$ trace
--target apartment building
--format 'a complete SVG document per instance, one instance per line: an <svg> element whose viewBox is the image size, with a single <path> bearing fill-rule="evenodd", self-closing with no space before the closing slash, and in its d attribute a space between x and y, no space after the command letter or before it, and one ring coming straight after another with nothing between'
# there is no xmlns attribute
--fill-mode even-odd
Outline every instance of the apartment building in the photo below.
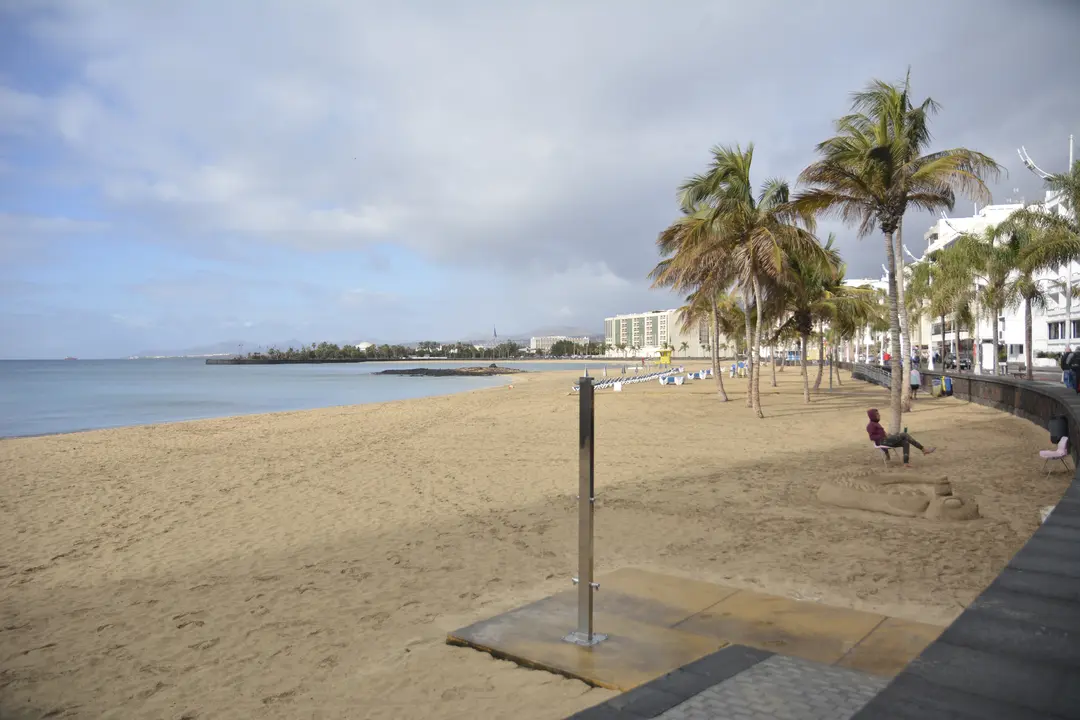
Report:
<svg viewBox="0 0 1080 720"><path fill-rule="evenodd" d="M609 346L608 355L618 357L652 357L665 347L673 348L675 357L703 357L708 355L709 341L708 322L702 322L687 330L683 330L681 312L677 309L671 309L618 315L604 319L605 343Z"/></svg>
<svg viewBox="0 0 1080 720"><path fill-rule="evenodd" d="M1073 312L1074 303L1066 291L1066 285L1075 285L1080 279L1080 264L1070 264L1041 273L1036 279L1048 297L1046 308L1033 308L1032 352L1061 352L1068 348L1075 348L1080 340L1080 313ZM989 369L993 363L992 318L979 317L975 328L954 326L953 318L922 318L919 327L920 343L913 338L913 345L920 344L923 349L939 349L943 338L948 352L971 356L976 342L980 343L980 365ZM1011 215L1025 206L1021 202L977 207L973 216L957 218L941 217L924 234L927 250L917 262L928 261L929 254L950 247L963 233L977 234L1004 221ZM1010 362L1023 360L1025 355L1025 322L1022 308L1008 309L998 318L999 346ZM1048 191L1040 205L1044 211L1055 214L1070 215L1061 196Z"/></svg>

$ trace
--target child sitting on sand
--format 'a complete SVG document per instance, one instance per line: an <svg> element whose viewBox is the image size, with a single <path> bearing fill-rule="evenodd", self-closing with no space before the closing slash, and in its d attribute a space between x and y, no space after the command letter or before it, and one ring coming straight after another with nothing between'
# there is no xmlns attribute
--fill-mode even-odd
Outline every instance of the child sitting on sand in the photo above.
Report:
<svg viewBox="0 0 1080 720"><path fill-rule="evenodd" d="M880 415L876 408L867 409L867 414L870 420L866 428L871 441L878 446L894 448L902 448L904 467L910 467L909 460L910 445L920 449L924 455L932 453L937 449L933 447L925 448L907 433L887 434L880 422Z"/></svg>

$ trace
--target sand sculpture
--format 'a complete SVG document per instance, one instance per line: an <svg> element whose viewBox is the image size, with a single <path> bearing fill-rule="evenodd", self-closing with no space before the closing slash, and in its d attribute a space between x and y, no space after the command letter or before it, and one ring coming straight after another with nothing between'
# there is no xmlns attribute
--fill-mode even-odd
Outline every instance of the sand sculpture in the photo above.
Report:
<svg viewBox="0 0 1080 720"><path fill-rule="evenodd" d="M919 517L955 521L979 518L978 507L974 501L956 496L947 477L929 478L912 475L910 471L892 473L886 472L870 472L839 478L823 483L818 492L818 499L826 503L842 507L879 512L902 517Z"/></svg>

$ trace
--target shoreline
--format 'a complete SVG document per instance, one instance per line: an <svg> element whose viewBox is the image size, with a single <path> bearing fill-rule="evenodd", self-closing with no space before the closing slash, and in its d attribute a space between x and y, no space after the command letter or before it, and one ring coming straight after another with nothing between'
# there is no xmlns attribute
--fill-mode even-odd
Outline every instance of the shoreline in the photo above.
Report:
<svg viewBox="0 0 1080 720"><path fill-rule="evenodd" d="M10 441L56 437L62 437L97 432L108 432L146 428L169 427L192 423L201 423L233 419L284 416L295 413L299 414L353 408L371 407L401 403L413 403L433 398L443 398L505 388L507 384L501 383L482 387L467 388L450 392L417 397L333 405L321 405L317 407L219 415L155 422L116 425L68 430L56 432L0 436L0 444ZM549 371L525 371L503 375L475 376L485 378L509 377L512 375L515 379L506 381L516 384L523 384L531 378L550 375L562 371L553 370Z"/></svg>
<svg viewBox="0 0 1080 720"><path fill-rule="evenodd" d="M433 373L419 373L423 368L411 365L403 370L394 369L360 373L359 376L426 377L436 380L440 378L476 378L480 381L496 383L479 387L464 387L447 391L431 386L438 391L433 394L387 400L381 399L358 402L340 402L329 404L318 404L307 407L287 407L273 410L257 409L250 412L240 412L230 409L221 414L215 413L170 419L115 423L104 425L91 425L47 431L10 434L0 434L0 442L22 438L42 437L157 425L169 425L187 422L195 422L222 418L310 411L325 408L358 406L465 393L495 387L502 387L509 383L523 382L525 377L555 373L567 373L567 379L580 377L584 365L588 366L590 373L598 376L601 369L618 372L619 364L581 363L559 360L521 361L525 364L544 366L542 370L525 370L512 365L498 366L508 371L504 373L459 373L454 370L478 367L488 369L485 365L463 365L459 368L447 368L436 366ZM197 358L188 358L195 366ZM449 361L457 364L463 361Z"/></svg>

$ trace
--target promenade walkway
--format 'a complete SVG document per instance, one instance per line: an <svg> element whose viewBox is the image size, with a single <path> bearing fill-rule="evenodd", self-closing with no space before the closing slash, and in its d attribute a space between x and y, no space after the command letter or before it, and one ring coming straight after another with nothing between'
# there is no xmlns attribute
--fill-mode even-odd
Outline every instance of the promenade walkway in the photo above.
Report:
<svg viewBox="0 0 1080 720"><path fill-rule="evenodd" d="M642 718L670 720L848 720L888 683L889 679L857 671L734 644L636 689L572 716L574 720L636 720Z"/></svg>

